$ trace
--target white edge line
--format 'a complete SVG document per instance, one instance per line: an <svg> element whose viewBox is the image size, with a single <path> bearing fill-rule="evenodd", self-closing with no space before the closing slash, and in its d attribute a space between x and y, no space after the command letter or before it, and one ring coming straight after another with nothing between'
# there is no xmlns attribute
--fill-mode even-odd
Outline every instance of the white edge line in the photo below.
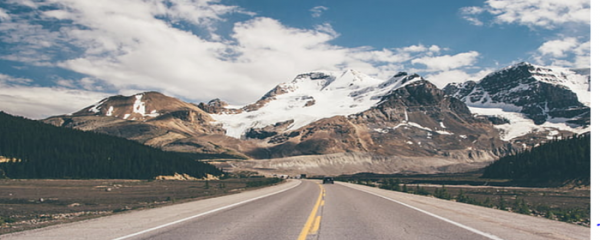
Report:
<svg viewBox="0 0 600 240"><path fill-rule="evenodd" d="M494 240L503 240L503 239L491 234L484 232L478 230L462 224L443 217L434 214L418 208L399 201L395 200L391 198L380 195L369 191L357 188L351 187L357 190L365 192L385 199L402 205L407 207L418 211L428 215L444 221L475 233Z"/></svg>
<svg viewBox="0 0 600 240"><path fill-rule="evenodd" d="M173 225L186 221L202 216L230 208L243 204L250 202L267 197L292 189L300 185L301 183L300 181L299 183L289 188L283 189L279 191L265 195L246 200L236 203L222 207L218 208L205 212L185 218L165 224L138 232L121 237L113 239L114 240L121 240L129 238L156 230Z"/></svg>

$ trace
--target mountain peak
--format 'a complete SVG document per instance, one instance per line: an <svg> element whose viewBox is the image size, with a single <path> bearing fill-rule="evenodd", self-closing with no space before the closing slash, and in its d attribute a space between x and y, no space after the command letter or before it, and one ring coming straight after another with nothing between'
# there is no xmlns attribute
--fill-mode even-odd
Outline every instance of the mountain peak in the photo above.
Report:
<svg viewBox="0 0 600 240"><path fill-rule="evenodd" d="M161 93L153 91L148 92L143 92L129 96L117 95L106 98L93 105L83 109L73 114L73 116L88 116L92 115L99 116L106 116L125 119L123 120L145 120L158 117L165 112L169 112L185 108L195 108L195 106L191 104L183 102L175 98L167 96Z"/></svg>
<svg viewBox="0 0 600 240"><path fill-rule="evenodd" d="M320 119L336 116L347 116L364 111L378 104L384 96L401 87L424 80L419 74L400 73L386 81L374 78L354 69L348 69L343 71L318 71L299 74L290 82L279 84L255 103L247 105L236 112L230 111L224 111L210 112L213 118L222 123L230 137L243 138L248 131L264 127L277 123L293 121L285 126L290 132Z"/></svg>
<svg viewBox="0 0 600 240"><path fill-rule="evenodd" d="M399 78L405 76L409 75L408 74L407 72L399 72L392 77L394 78Z"/></svg>
<svg viewBox="0 0 600 240"><path fill-rule="evenodd" d="M513 124L504 126L505 140L513 139L535 129L544 129L553 128L576 132L575 128L585 129L589 124L590 102L589 77L564 68L538 66L526 62L522 62L489 74L478 82L467 82L459 84L449 84L443 89L447 94L458 98L465 102L474 112L483 115L509 117L507 121Z"/></svg>
<svg viewBox="0 0 600 240"><path fill-rule="evenodd" d="M513 65L508 67L508 68L517 67L524 66L531 67L529 66L534 66L534 65L528 62L524 61L514 64Z"/></svg>

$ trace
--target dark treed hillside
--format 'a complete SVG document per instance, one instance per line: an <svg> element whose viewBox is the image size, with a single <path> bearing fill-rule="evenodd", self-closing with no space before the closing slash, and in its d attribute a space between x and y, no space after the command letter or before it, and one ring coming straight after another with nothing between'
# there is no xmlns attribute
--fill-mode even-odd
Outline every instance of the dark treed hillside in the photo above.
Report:
<svg viewBox="0 0 600 240"><path fill-rule="evenodd" d="M482 178L488 178L511 179L521 182L529 181L536 183L549 183L558 184L573 180L581 181L588 185L590 180L591 142L591 134L582 134L584 135L575 136L562 140L554 140L537 147L512 155L507 156L500 159L485 168Z"/></svg>
<svg viewBox="0 0 600 240"><path fill-rule="evenodd" d="M56 127L36 121L9 115L0 111L0 177L17 178L80 178L151 179L159 175L172 175L176 173L186 173L194 177L201 178L208 174L219 175L223 172L211 165L196 161L179 153L166 152L132 141L116 137L96 133Z"/></svg>

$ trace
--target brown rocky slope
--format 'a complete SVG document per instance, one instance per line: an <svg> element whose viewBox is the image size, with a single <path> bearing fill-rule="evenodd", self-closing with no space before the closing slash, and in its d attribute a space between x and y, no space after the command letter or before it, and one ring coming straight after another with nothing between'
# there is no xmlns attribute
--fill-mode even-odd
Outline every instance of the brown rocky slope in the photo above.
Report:
<svg viewBox="0 0 600 240"><path fill-rule="evenodd" d="M104 133L134 140L167 150L212 155L219 158L249 158L256 159L233 163L233 167L247 169L259 168L269 172L283 172L293 169L315 174L344 174L362 172L393 173L425 173L470 170L479 167L508 152L514 151L513 146L498 137L498 133L488 119L475 117L463 102L447 95L430 82L421 79L404 85L384 95L378 104L365 111L345 116L337 116L321 119L293 131L288 128L294 121L279 122L262 128L250 129L243 138L226 137L226 130L203 109L212 109L212 113L225 110L226 103L218 101L198 106L155 92L147 92L127 97L116 96L105 99L96 104L73 114L51 117L42 121L54 125ZM275 92L260 100L243 111L251 111L277 99ZM413 75L408 77L413 80L421 77Z"/></svg>

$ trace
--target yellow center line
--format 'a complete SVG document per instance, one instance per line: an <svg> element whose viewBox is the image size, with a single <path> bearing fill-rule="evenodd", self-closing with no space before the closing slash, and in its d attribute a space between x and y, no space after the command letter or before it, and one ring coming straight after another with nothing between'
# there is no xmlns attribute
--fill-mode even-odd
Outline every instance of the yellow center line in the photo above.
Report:
<svg viewBox="0 0 600 240"><path fill-rule="evenodd" d="M316 234L319 229L320 224L321 220L321 216L317 216L310 231L309 230L309 235L311 235Z"/></svg>
<svg viewBox="0 0 600 240"><path fill-rule="evenodd" d="M305 240L308 235L316 233L318 230L320 223L321 216L316 216L320 206L322 206L324 193L324 189L322 185L318 184L320 191L319 198L318 196L317 201L314 206L297 240Z"/></svg>

